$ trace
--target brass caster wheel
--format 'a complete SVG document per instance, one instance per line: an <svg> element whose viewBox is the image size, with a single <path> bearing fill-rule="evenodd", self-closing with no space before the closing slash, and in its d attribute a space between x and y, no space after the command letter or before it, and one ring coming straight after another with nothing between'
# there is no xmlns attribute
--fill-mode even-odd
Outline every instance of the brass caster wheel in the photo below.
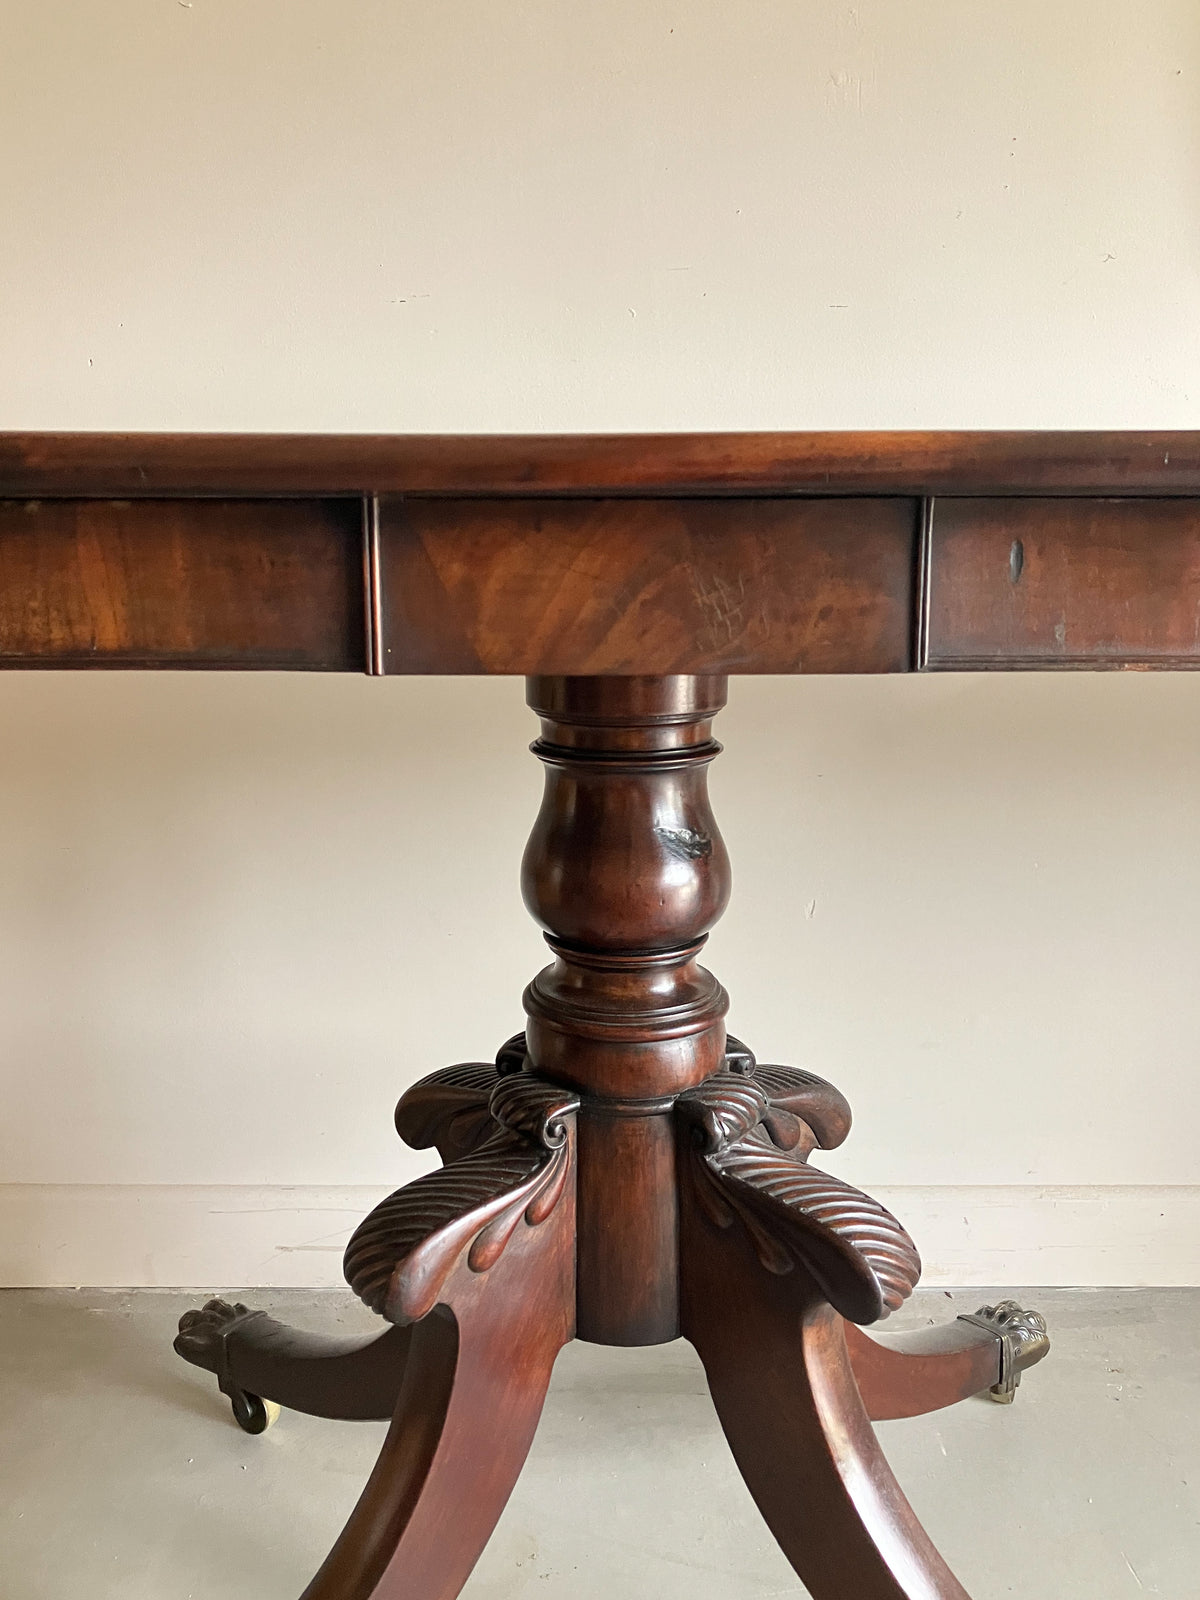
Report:
<svg viewBox="0 0 1200 1600"><path fill-rule="evenodd" d="M277 1421L281 1412L281 1407L273 1401L265 1400L256 1395L239 1390L230 1395L231 1405L234 1417L239 1427L249 1435L261 1435Z"/></svg>
<svg viewBox="0 0 1200 1600"><path fill-rule="evenodd" d="M278 1419L280 1405L239 1388L231 1371L229 1342L244 1325L264 1316L263 1312L253 1311L243 1304L216 1298L208 1301L201 1309L188 1311L180 1320L178 1334L174 1342L174 1350L187 1361L215 1375L220 1389L230 1400L235 1420L243 1431L252 1435L262 1434Z"/></svg>

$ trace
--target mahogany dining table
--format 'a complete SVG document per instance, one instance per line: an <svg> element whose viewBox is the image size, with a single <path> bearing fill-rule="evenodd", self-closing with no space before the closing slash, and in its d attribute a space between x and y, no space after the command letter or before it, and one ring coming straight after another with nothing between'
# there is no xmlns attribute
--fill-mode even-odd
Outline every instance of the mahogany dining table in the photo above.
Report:
<svg viewBox="0 0 1200 1600"><path fill-rule="evenodd" d="M396 1110L399 1135L445 1163L378 1205L353 1234L344 1261L349 1286L383 1321L370 1339L325 1340L218 1298L182 1318L178 1354L213 1373L244 1429L260 1432L279 1405L325 1417L391 1420L374 1472L304 1600L452 1600L466 1580L507 1500L529 1448L557 1353L572 1338L628 1347L686 1338L697 1348L732 1453L766 1521L814 1600L963 1600L965 1593L916 1519L878 1447L871 1420L918 1415L985 1391L1004 1401L1050 1345L1042 1317L1008 1300L919 1335L865 1334L908 1297L921 1272L916 1246L888 1210L809 1159L846 1138L851 1114L842 1094L810 1071L764 1063L725 1030L726 992L697 959L729 896L729 864L705 789L728 675L1197 667L1200 663L1200 433L972 433L968 432L550 436L0 434L0 663L9 668L134 668L524 676L546 788L521 869L525 904L544 929L552 961L525 989L526 1027L487 1062L449 1066L408 1089Z"/></svg>

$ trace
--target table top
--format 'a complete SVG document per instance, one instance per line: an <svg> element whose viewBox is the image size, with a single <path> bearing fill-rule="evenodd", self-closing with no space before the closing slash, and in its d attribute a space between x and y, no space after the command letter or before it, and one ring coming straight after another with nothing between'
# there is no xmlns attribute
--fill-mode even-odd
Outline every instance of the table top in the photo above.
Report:
<svg viewBox="0 0 1200 1600"><path fill-rule="evenodd" d="M0 433L0 497L181 495L510 494L580 495L626 493L685 495L724 494L1200 494L1200 431L845 431L571 435L359 435L104 433Z"/></svg>
<svg viewBox="0 0 1200 1600"><path fill-rule="evenodd" d="M567 436L461 436L0 433L0 666L181 667L417 673L638 674L721 672L879 672L1122 667L1189 668L1200 664L1200 432L852 432Z"/></svg>

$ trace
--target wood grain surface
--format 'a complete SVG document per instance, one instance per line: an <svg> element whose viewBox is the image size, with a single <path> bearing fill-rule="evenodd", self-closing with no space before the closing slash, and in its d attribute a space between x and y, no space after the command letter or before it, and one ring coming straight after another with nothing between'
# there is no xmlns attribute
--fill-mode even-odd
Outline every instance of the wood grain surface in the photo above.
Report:
<svg viewBox="0 0 1200 1600"><path fill-rule="evenodd" d="M209 495L468 494L594 494L598 493L713 494L1200 494L1200 431L846 431L621 435L363 435L64 433L0 433L0 496L205 494Z"/></svg>
<svg viewBox="0 0 1200 1600"><path fill-rule="evenodd" d="M882 672L906 670L910 663L918 502L912 499L384 501L380 510L383 667L386 672L568 674L751 672Z"/></svg>
<svg viewBox="0 0 1200 1600"><path fill-rule="evenodd" d="M1036 500L939 499L933 508L926 568L925 657L931 669L1089 668L1129 666L1192 668L1200 666L1200 500Z"/></svg>
<svg viewBox="0 0 1200 1600"><path fill-rule="evenodd" d="M0 665L107 666L222 666L362 671L366 660L361 505L353 501L196 501L0 501Z"/></svg>

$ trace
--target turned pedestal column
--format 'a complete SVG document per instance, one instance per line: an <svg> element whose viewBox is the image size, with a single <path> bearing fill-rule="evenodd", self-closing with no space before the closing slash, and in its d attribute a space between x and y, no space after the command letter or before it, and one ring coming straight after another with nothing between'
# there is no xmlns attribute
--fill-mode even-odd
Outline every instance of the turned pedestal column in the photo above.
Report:
<svg viewBox="0 0 1200 1600"><path fill-rule="evenodd" d="M529 702L542 720L542 736L532 747L547 769L543 804L525 854L522 878L526 906L546 930L555 961L526 990L528 1071L579 1090L578 1337L615 1345L654 1344L679 1334L678 1195L674 1106L678 1095L714 1074L724 1061L727 994L698 960L709 930L724 910L730 893L730 865L707 798L707 767L721 747L712 739L712 718L725 702L726 681L719 677L622 678L536 678L529 681Z"/></svg>

